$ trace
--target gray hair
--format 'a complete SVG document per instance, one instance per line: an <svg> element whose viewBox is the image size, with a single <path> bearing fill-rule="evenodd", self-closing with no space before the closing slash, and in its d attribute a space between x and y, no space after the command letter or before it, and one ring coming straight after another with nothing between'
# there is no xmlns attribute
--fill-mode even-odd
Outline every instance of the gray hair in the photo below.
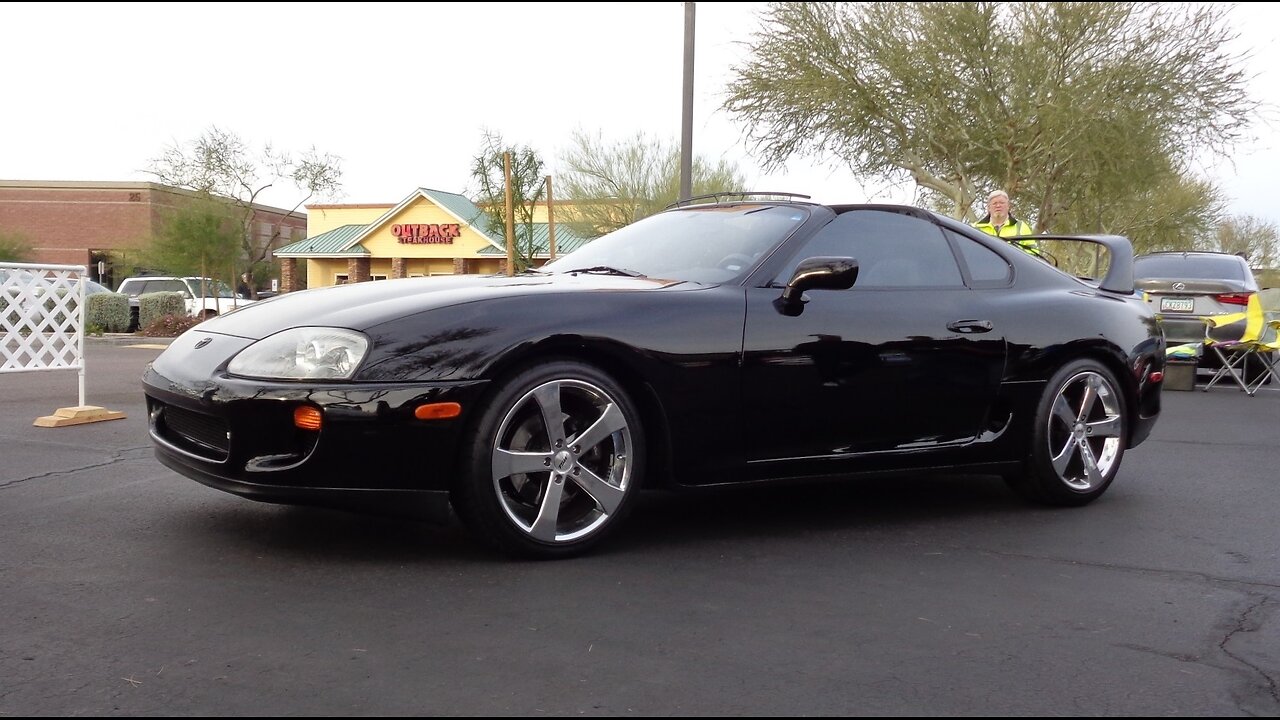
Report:
<svg viewBox="0 0 1280 720"><path fill-rule="evenodd" d="M998 197L1003 197L1007 200L1009 200L1009 196L1006 191L1000 190L993 190L987 198L988 202Z"/></svg>

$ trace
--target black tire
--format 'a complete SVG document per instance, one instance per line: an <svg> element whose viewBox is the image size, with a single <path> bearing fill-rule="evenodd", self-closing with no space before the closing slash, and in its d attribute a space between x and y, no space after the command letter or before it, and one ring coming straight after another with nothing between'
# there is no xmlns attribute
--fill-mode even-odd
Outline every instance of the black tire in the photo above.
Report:
<svg viewBox="0 0 1280 720"><path fill-rule="evenodd" d="M543 362L499 382L477 421L463 457L464 476L454 486L450 500L470 531L503 551L516 556L544 559L569 557L588 550L616 528L629 510L644 473L645 439L638 409L623 387L609 375L586 364L565 360Z"/></svg>
<svg viewBox="0 0 1280 720"><path fill-rule="evenodd" d="M1069 363L1056 372L1046 385L1036 410L1029 457L1023 475L1007 478L1012 486L1030 499L1047 504L1063 506L1080 506L1096 500L1106 491L1118 472L1126 443L1128 423L1125 399L1115 376L1101 363L1086 358Z"/></svg>

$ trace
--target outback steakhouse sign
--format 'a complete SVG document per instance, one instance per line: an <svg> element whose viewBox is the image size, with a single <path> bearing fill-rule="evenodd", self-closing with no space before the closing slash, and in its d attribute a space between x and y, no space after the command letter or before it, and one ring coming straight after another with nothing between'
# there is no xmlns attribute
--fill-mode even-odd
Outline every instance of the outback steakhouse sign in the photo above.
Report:
<svg viewBox="0 0 1280 720"><path fill-rule="evenodd" d="M391 228L392 234L397 237L399 243L410 244L452 244L455 238L460 237L460 224L393 224Z"/></svg>

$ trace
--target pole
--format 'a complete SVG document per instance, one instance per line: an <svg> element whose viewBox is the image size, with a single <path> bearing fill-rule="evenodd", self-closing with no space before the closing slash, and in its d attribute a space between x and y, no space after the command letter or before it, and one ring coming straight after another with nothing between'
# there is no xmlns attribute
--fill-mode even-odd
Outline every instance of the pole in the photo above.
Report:
<svg viewBox="0 0 1280 720"><path fill-rule="evenodd" d="M78 270L78 295L76 315L75 319L77 334L77 350L80 356L80 365L78 375L78 407L86 407L86 392L85 388L86 372L85 345L85 326L87 315L85 306L86 298L87 273L81 266Z"/></svg>
<svg viewBox="0 0 1280 720"><path fill-rule="evenodd" d="M546 197L548 217L549 255L549 260L554 260L556 257L555 226L553 208L552 185L552 177L549 175L545 177L546 191Z"/></svg>
<svg viewBox="0 0 1280 720"><path fill-rule="evenodd" d="M695 17L695 2L685 2L683 94L682 141L681 149L680 190L679 200L687 200L691 195L693 107Z"/></svg>
<svg viewBox="0 0 1280 720"><path fill-rule="evenodd" d="M515 254L514 243L513 202L511 183L511 163L510 152L504 152L503 156L504 164L505 194L505 221L507 264L506 273L509 277L514 275Z"/></svg>

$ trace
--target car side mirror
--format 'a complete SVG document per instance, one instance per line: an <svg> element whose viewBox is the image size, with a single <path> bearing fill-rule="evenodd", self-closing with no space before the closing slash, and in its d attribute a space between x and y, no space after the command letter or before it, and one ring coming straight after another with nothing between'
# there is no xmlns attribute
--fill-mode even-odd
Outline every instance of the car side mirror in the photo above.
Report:
<svg viewBox="0 0 1280 720"><path fill-rule="evenodd" d="M795 309L802 305L804 292L811 289L827 289L838 290L847 289L853 286L859 273L859 266L856 259L849 257L810 257L800 262L786 286L779 300L784 309Z"/></svg>

